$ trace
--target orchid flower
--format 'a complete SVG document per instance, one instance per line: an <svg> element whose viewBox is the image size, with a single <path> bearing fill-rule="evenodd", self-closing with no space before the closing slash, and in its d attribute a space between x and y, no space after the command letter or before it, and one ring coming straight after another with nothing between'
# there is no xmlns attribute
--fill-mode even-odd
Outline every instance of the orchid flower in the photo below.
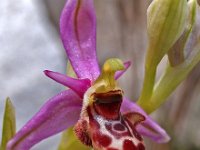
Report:
<svg viewBox="0 0 200 150"><path fill-rule="evenodd" d="M117 79L123 75L130 65L129 61L123 63L122 61L116 58L112 58L107 60L100 71L96 53L96 18L94 9L93 0L68 0L61 15L60 26L61 38L69 60L77 78L70 77L53 71L45 70L44 73L49 77L59 83L69 88L66 90L49 99L39 111L31 120L26 123L24 127L20 129L7 145L7 150L27 150L44 139L63 131L70 127L74 126L74 130L77 137L83 144L93 147L96 150L129 150L134 149L141 150L145 149L142 136L150 137L154 142L163 143L169 141L169 137L165 131L155 122L136 104L125 96L123 91L117 83Z"/></svg>

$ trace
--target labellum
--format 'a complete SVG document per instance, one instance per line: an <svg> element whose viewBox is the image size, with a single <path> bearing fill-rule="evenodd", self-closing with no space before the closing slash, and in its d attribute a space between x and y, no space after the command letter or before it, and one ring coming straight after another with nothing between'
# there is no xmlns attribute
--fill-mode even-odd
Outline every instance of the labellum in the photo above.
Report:
<svg viewBox="0 0 200 150"><path fill-rule="evenodd" d="M131 112L124 114L120 113L120 109L123 98L123 91L118 87L114 78L114 73L118 70L124 69L122 68L116 68L116 65L123 66L123 63L117 59L113 59L106 62L103 67L102 73L93 85L87 91L84 96L84 101L81 115L80 119L76 125L74 129L75 133L81 142L86 145L93 147L94 150L144 150L145 148L143 144L143 140L139 133L136 130L136 125L141 122L145 120L144 116L138 113Z"/></svg>

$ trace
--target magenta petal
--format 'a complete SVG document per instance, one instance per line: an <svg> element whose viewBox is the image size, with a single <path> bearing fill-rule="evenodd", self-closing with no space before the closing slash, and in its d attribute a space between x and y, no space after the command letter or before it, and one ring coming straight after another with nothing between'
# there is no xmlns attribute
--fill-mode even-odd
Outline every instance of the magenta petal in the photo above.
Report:
<svg viewBox="0 0 200 150"><path fill-rule="evenodd" d="M42 140L48 137L58 133L72 126L78 121L81 109L82 100L71 90L67 90L60 93L54 97L49 100L32 119L20 130L17 133L9 142L7 146L7 150L29 150L32 146L36 144Z"/></svg>
<svg viewBox="0 0 200 150"><path fill-rule="evenodd" d="M122 76L127 70L130 66L131 64L131 62L129 61L125 62L124 63L125 69L121 71L117 71L115 74L115 78L116 80Z"/></svg>
<svg viewBox="0 0 200 150"><path fill-rule="evenodd" d="M170 139L169 135L168 135L164 129L163 129L154 121L144 112L142 108L141 108L133 102L129 100L126 98L124 98L121 108L121 112L123 113L132 112L136 112L142 114L146 119L145 121L141 123L136 126L137 131L142 135L146 136L150 138L158 143L165 143L169 141Z"/></svg>
<svg viewBox="0 0 200 150"><path fill-rule="evenodd" d="M93 81L98 77L100 73L96 54L96 19L94 7L93 2L93 0L68 0L63 10L60 21L60 27L61 37L69 59L73 68L75 72L79 78L88 78L92 81Z"/></svg>
<svg viewBox="0 0 200 150"><path fill-rule="evenodd" d="M63 85L68 87L74 91L82 98L87 89L91 86L91 81L88 79L78 79L72 78L62 74L55 72L47 70L44 71L45 75L46 75L57 82L61 84L63 84Z"/></svg>

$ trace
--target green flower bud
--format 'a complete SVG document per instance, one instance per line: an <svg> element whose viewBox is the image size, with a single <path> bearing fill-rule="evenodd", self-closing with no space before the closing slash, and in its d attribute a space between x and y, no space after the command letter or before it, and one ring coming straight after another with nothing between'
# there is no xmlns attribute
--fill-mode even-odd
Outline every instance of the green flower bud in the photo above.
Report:
<svg viewBox="0 0 200 150"><path fill-rule="evenodd" d="M150 113L157 109L162 103L166 101L166 99L178 86L188 75L192 70L200 61L200 12L200 8L197 4L197 0L189 0L188 4L189 8L189 12L186 27L185 25L185 30L181 37L176 43L171 50L173 49L175 53L172 55L173 59L170 55L170 65L167 65L167 67L165 71L153 88L153 94L152 94L150 99L147 104L143 103L140 102L147 112ZM184 55L183 62L176 64L175 59L179 59L180 55ZM179 43L180 45L177 44Z"/></svg>
<svg viewBox="0 0 200 150"><path fill-rule="evenodd" d="M164 56L168 51L181 35L185 29L185 25L187 16L188 5L187 7L187 0L154 0L149 7L147 13L147 23L148 35L149 43L146 60L146 66L158 65L158 64Z"/></svg>
<svg viewBox="0 0 200 150"><path fill-rule="evenodd" d="M149 42L147 52L145 66L145 74L143 86L141 94L139 98L138 103L144 110L148 111L151 107L150 100L152 96L154 87L157 68L158 65L161 60L174 44L183 33L185 29L188 9L187 0L153 0L153 1L150 5L147 11L147 22L148 38Z"/></svg>

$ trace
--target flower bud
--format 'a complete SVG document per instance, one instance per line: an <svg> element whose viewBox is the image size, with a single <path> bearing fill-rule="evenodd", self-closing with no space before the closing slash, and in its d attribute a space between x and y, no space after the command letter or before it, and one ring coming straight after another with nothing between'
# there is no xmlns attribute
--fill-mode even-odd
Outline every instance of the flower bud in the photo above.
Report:
<svg viewBox="0 0 200 150"><path fill-rule="evenodd" d="M149 43L146 60L146 66L158 65L158 64L164 56L168 51L181 35L185 29L185 25L187 16L187 11L188 7L187 4L187 0L154 0L149 7L147 13L147 26Z"/></svg>

